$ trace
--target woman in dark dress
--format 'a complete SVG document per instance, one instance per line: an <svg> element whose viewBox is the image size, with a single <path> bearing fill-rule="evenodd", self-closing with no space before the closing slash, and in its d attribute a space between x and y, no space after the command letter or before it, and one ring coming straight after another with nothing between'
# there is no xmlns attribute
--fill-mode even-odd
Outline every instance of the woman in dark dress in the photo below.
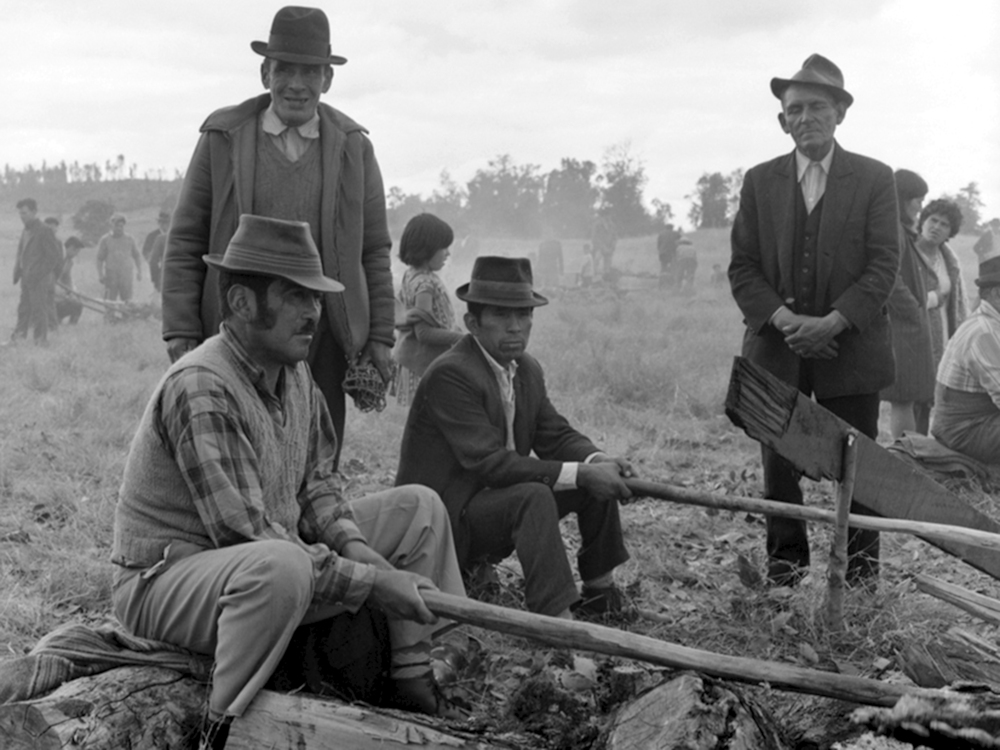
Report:
<svg viewBox="0 0 1000 750"><path fill-rule="evenodd" d="M925 413L922 420L918 420L915 405L933 400L935 373L925 282L916 246L917 232L917 221L928 186L918 174L909 170L896 170L895 177L900 217L900 269L888 303L896 370L895 383L880 393L882 400L890 402L890 430L893 438L898 438L906 431L916 431L927 435L928 425Z"/></svg>

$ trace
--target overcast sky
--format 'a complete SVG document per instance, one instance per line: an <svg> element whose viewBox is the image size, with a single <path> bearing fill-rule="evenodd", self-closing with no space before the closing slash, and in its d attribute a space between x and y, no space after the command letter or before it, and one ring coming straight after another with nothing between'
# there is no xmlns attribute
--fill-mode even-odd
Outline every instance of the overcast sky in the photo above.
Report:
<svg viewBox="0 0 1000 750"><path fill-rule="evenodd" d="M667 201L686 225L687 199L701 173L746 168L792 148L777 122L778 103L767 88L771 76L790 77L810 53L819 52L840 65L855 102L836 135L844 147L923 174L934 197L978 181L988 216L1000 214L1000 6L996 0L826 0L343 0L322 5L332 20L333 52L347 57L325 99L368 128L388 186L429 194L443 168L462 184L497 154L509 153L517 163L555 169L563 156L600 162L605 149L628 140L647 170L646 198ZM62 160L103 163L121 154L141 170L185 170L202 121L216 107L236 103L262 91L252 40L265 40L278 3L259 0L0 0L4 33L0 54L5 74L5 111L0 120L0 163L18 167Z"/></svg>

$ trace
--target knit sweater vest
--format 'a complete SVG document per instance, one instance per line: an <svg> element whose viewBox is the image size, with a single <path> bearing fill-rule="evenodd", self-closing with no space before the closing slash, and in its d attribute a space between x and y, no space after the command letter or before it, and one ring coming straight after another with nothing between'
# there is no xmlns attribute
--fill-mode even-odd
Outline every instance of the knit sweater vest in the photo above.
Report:
<svg viewBox="0 0 1000 750"><path fill-rule="evenodd" d="M280 524L288 532L296 535L300 513L297 495L306 478L311 420L318 407L314 388L306 364L284 370L283 419L272 417L243 366L222 333L211 338L170 368L153 393L132 443L115 512L113 562L127 567L149 567L161 559L165 548L173 541L188 542L207 549L216 546L209 536L174 457L173 447L165 444L161 415L164 383L172 375L188 368L206 368L217 377L212 389L224 392L231 411L228 416L239 424L256 453L266 520ZM199 408L197 393L189 393L194 411Z"/></svg>
<svg viewBox="0 0 1000 750"><path fill-rule="evenodd" d="M314 139L298 161L292 162L282 153L271 137L258 124L257 151L254 178L253 214L286 220L303 221L309 224L317 247L322 247L319 234L321 214L322 171L320 139Z"/></svg>
<svg viewBox="0 0 1000 750"><path fill-rule="evenodd" d="M796 190L795 223L796 234L793 254L795 313L813 316L823 316L827 311L819 308L822 303L817 294L817 277L818 259L817 254L819 229L823 210L824 198L820 198L811 212L807 213L806 205L801 190Z"/></svg>

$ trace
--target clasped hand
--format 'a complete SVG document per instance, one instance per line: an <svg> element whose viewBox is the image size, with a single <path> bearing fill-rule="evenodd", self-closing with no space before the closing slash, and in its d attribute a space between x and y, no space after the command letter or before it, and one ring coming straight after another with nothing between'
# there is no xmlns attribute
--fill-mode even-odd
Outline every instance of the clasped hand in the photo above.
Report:
<svg viewBox="0 0 1000 750"><path fill-rule="evenodd" d="M798 356L803 358L832 359L837 356L838 345L835 338L846 326L844 319L838 312L834 311L823 317L800 315L787 311L775 317L774 324L784 335L786 345Z"/></svg>

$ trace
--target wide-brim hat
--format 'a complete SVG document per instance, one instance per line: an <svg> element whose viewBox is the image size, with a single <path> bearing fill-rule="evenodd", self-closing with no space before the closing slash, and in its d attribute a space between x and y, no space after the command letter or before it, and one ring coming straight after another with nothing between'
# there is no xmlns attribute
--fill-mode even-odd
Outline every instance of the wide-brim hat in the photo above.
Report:
<svg viewBox="0 0 1000 750"><path fill-rule="evenodd" d="M785 90L792 84L800 84L818 86L829 91L836 99L844 103L848 108L853 102L853 97L844 87L844 77L838 66L828 59L818 54L812 54L804 62L801 69L789 79L773 77L770 83L771 91L777 98L781 99Z"/></svg>
<svg viewBox="0 0 1000 750"><path fill-rule="evenodd" d="M981 288L1000 286L1000 256L995 256L986 259L979 264L979 276L975 281L976 285Z"/></svg>
<svg viewBox="0 0 1000 750"><path fill-rule="evenodd" d="M331 54L329 20L322 9L293 6L287 6L277 12L272 23L268 42L257 41L251 42L251 47L254 52L263 56L287 62L305 64L322 64L342 65L348 62L346 58Z"/></svg>
<svg viewBox="0 0 1000 750"><path fill-rule="evenodd" d="M513 258L498 256L479 256L474 262L471 281L459 287L456 291L456 296L463 301L495 306L520 308L547 305L549 300L533 291L533 278L530 260L526 258Z"/></svg>
<svg viewBox="0 0 1000 750"><path fill-rule="evenodd" d="M244 214L240 216L237 230L230 241L222 258L203 256L204 261L211 266L233 272L283 278L308 289L321 292L342 292L345 287L339 282L324 275L320 255L312 236L308 223Z"/></svg>

